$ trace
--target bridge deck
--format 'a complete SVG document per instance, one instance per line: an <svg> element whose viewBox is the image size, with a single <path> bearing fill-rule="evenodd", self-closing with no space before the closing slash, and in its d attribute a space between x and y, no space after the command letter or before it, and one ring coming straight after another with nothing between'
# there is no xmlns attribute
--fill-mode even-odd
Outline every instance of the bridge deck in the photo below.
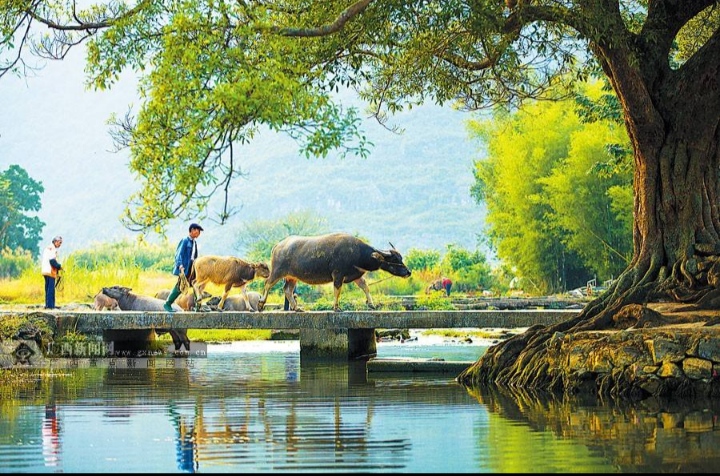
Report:
<svg viewBox="0 0 720 476"><path fill-rule="evenodd" d="M405 328L409 329L432 328L509 328L528 327L536 324L551 325L571 318L579 314L579 310L551 310L528 309L524 310L461 310L365 311L347 311L343 312L321 311L296 312L276 311L266 311L261 313L245 312L179 312L175 313L122 311L66 311L58 310L41 312L54 316L60 328L70 325L79 332L100 332L104 330L124 330L153 328L200 329L350 329ZM0 316L19 313L3 311Z"/></svg>

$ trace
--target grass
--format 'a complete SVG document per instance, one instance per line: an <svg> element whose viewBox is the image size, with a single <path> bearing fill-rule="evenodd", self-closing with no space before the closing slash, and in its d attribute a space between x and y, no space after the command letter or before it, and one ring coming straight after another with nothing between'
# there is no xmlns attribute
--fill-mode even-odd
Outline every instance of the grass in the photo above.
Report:
<svg viewBox="0 0 720 476"><path fill-rule="evenodd" d="M187 333L189 339L196 342L219 343L239 341L262 340L271 340L272 330L262 329L189 329Z"/></svg>

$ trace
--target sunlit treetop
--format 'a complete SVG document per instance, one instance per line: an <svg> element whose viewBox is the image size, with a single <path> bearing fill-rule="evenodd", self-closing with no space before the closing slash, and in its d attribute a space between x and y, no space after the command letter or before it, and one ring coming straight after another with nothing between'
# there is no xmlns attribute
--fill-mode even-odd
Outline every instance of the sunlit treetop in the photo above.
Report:
<svg viewBox="0 0 720 476"><path fill-rule="evenodd" d="M251 140L260 126L284 132L299 141L302 153L308 157L324 157L332 151L364 157L371 146L359 128L361 112L338 104L334 92L351 87L369 104L369 113L384 123L393 112L428 101L473 110L498 103L517 105L525 98L542 97L550 85L556 93L566 84L603 69L610 77L611 85L631 92L693 56L711 55L699 47L717 34L717 1L536 1L462 0L422 1L374 0L280 1L168 0L85 2L0 0L0 77L9 72L25 74L32 65L31 56L59 59L80 42L87 45L87 77L90 88L109 89L125 69L140 75L140 109L112 119L117 147L130 149L130 167L142 183L142 190L129 199L124 222L130 229L161 231L170 219L204 213L211 196L218 190L227 192L233 179L243 173L237 146ZM223 223L235 210L226 200L218 219Z"/></svg>

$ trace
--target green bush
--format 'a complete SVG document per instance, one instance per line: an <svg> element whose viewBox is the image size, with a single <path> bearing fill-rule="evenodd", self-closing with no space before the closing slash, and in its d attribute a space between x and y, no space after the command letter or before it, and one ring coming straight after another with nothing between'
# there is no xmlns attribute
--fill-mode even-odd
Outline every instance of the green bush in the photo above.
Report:
<svg viewBox="0 0 720 476"><path fill-rule="evenodd" d="M72 255L76 269L96 270L111 265L118 268L136 268L142 270L156 270L171 273L174 265L175 247L167 243L160 245L151 244L143 241L136 242L126 239L119 242L107 243L98 243L88 249L76 251Z"/></svg>
<svg viewBox="0 0 720 476"><path fill-rule="evenodd" d="M0 251L0 278L6 278L11 279L18 278L25 270L33 268L37 266L39 271L39 267L36 263L30 251L19 248L14 250L7 247Z"/></svg>
<svg viewBox="0 0 720 476"><path fill-rule="evenodd" d="M432 293L419 295L416 303L417 309L422 310L456 310L450 299L447 298L444 291L433 291Z"/></svg>

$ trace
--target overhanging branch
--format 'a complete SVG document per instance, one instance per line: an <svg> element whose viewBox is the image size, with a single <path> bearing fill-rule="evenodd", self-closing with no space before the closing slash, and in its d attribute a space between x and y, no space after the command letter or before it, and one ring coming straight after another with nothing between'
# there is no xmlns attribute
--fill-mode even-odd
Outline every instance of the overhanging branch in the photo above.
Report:
<svg viewBox="0 0 720 476"><path fill-rule="evenodd" d="M328 36L341 30L345 25L349 21L364 11L374 0L360 0L343 11L333 23L315 28L287 28L273 27L271 30L284 36L295 37L317 37Z"/></svg>

